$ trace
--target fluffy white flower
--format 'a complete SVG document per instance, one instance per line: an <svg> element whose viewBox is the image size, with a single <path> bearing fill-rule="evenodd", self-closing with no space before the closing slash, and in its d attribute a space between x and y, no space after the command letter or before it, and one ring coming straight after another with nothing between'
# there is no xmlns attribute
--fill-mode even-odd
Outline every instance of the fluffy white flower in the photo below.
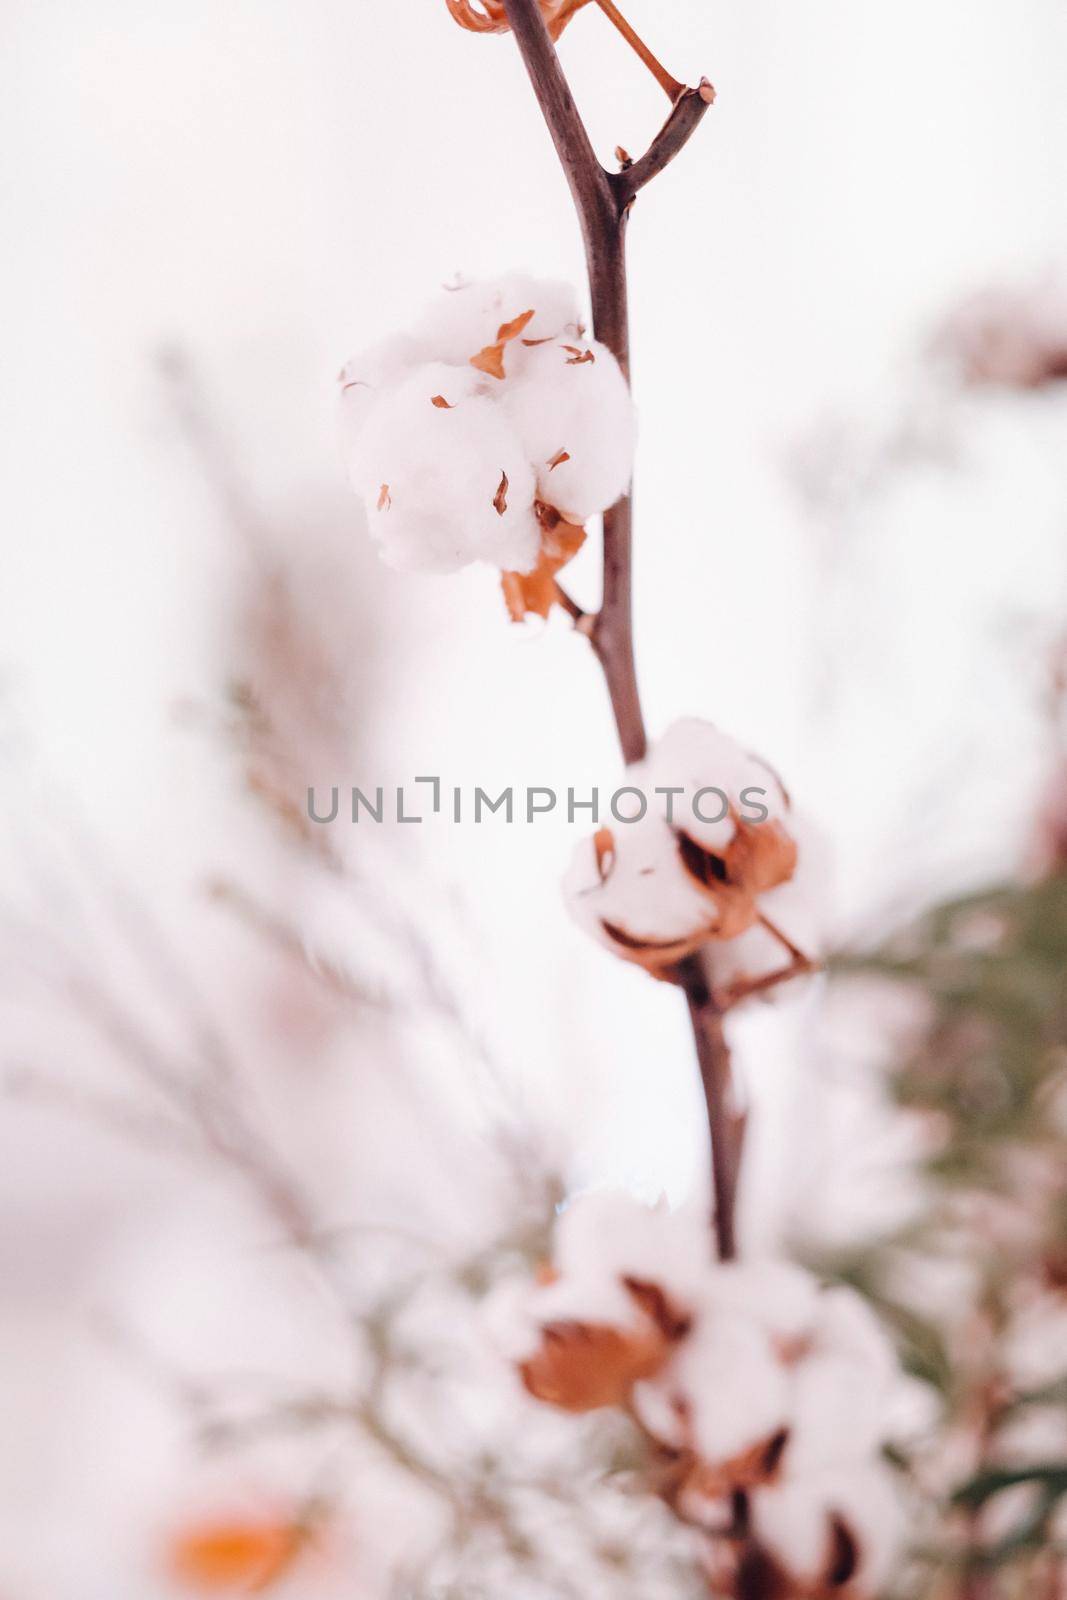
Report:
<svg viewBox="0 0 1067 1600"><path fill-rule="evenodd" d="M416 319L410 332L415 345L426 353L424 357L465 368L472 357L495 341L500 327L531 309L534 315L521 332L526 341L578 339L583 333L576 291L571 284L558 280L542 280L523 273L510 273L491 280L474 281L439 291ZM508 357L521 363L534 345L520 343Z"/></svg>
<svg viewBox="0 0 1067 1600"><path fill-rule="evenodd" d="M838 1288L824 1291L808 1349L793 1369L788 1445L784 1456L787 1475L801 1477L813 1470L876 1455L892 1431L896 1408L893 1401L902 1376L890 1340L866 1303L850 1289Z"/></svg>
<svg viewBox="0 0 1067 1600"><path fill-rule="evenodd" d="M798 854L790 826L790 799L773 771L712 725L692 718L674 724L645 760L628 769L625 783L643 796L624 796L615 811L637 820L613 820L577 847L563 890L574 919L608 948L653 970L669 966L703 943L735 939L755 928L764 912L762 897L792 879ZM789 958L781 942L768 933L780 969Z"/></svg>
<svg viewBox="0 0 1067 1600"><path fill-rule="evenodd" d="M690 1448L700 1457L703 1492L717 1494L728 1491L732 1470L743 1474L743 1458L768 1443L788 1425L791 1388L787 1368L776 1357L770 1338L750 1318L724 1312L713 1315L700 1315L691 1333L681 1342L665 1374L637 1388L634 1402L645 1426L671 1448Z"/></svg>
<svg viewBox="0 0 1067 1600"><path fill-rule="evenodd" d="M882 1450L894 1434L903 1379L891 1342L869 1305L851 1287L823 1287L813 1275L787 1262L719 1263L712 1261L706 1217L644 1205L623 1193L603 1191L579 1196L557 1221L551 1261L535 1283L512 1283L496 1293L492 1309L495 1331L531 1396L576 1414L604 1407L629 1407L649 1435L677 1454L680 1495L693 1519L707 1526L727 1514L732 1494L741 1489L751 1496L754 1536L764 1558L812 1593L872 1594L888 1572L899 1543L901 1510L893 1479L882 1464Z"/></svg>
<svg viewBox="0 0 1067 1600"><path fill-rule="evenodd" d="M627 488L631 474L635 442L635 420L628 387L617 362L604 346L594 341L570 346L554 341L530 350L517 381L509 385L503 401L536 472L539 497L558 508L571 521L583 523L615 502Z"/></svg>
<svg viewBox="0 0 1067 1600"><path fill-rule="evenodd" d="M681 1320L701 1293L712 1263L708 1219L694 1211L672 1211L664 1201L650 1207L624 1191L588 1191L570 1201L557 1220L553 1241L551 1267L537 1284L526 1283L523 1292L509 1286L496 1296L491 1313L499 1342L507 1345L512 1356L524 1355L537 1344L543 1326L557 1321L626 1327L641 1323L647 1315L640 1291L649 1287L660 1293L672 1316Z"/></svg>
<svg viewBox="0 0 1067 1600"><path fill-rule="evenodd" d="M573 919L609 950L651 966L669 965L715 933L722 917L719 906L684 863L679 835L654 811L640 821L606 828L577 844L562 888Z"/></svg>
<svg viewBox="0 0 1067 1600"><path fill-rule="evenodd" d="M819 1315L823 1294L818 1282L809 1272L790 1262L767 1259L748 1262L731 1262L718 1265L708 1281L702 1307L705 1316L713 1318L722 1314L741 1315L754 1323L781 1348L809 1337Z"/></svg>
<svg viewBox="0 0 1067 1600"><path fill-rule="evenodd" d="M362 427L359 450L352 463L352 482L366 503L371 530L394 566L447 573L477 558L522 571L535 563L540 534L533 508L535 477L498 407L480 393L479 374L429 363L384 391ZM431 397L448 392L448 408L434 405Z"/></svg>
<svg viewBox="0 0 1067 1600"><path fill-rule="evenodd" d="M724 853L737 836L740 818L762 807L768 814L760 826L786 822L790 808L789 796L773 768L712 724L700 718L688 717L672 723L641 765L642 779L650 788L680 786L685 793L674 797L674 811L690 837L709 850ZM724 817L717 814L722 808L715 795L707 796L701 804L693 804L701 790L709 787L726 792L731 810Z"/></svg>
<svg viewBox="0 0 1067 1600"><path fill-rule="evenodd" d="M629 390L616 361L606 348L583 337L573 290L568 285L515 275L442 292L407 331L378 343L351 360L341 373L341 440L348 471L386 561L396 566L443 573L482 560L510 573L529 574L538 566L556 512L575 528L610 506L625 491L632 467L635 420ZM548 552L557 567L580 543L580 532L559 549L550 541Z"/></svg>
<svg viewBox="0 0 1067 1600"><path fill-rule="evenodd" d="M667 1366L636 1392L645 1426L668 1445L693 1450L700 1461L691 1486L716 1496L732 1487L801 1477L833 1467L873 1460L893 1431L901 1373L890 1341L866 1302L848 1287L824 1289L804 1270L781 1261L713 1266L699 1299L691 1302L691 1331L679 1342Z"/></svg>
<svg viewBox="0 0 1067 1600"><path fill-rule="evenodd" d="M706 1218L696 1207L675 1211L663 1200L650 1207L622 1190L600 1190L579 1195L561 1212L555 1231L553 1263L561 1281L594 1285L630 1280L658 1286L679 1308L688 1307L698 1296L712 1264L710 1232Z"/></svg>
<svg viewBox="0 0 1067 1600"><path fill-rule="evenodd" d="M536 1398L573 1412L626 1404L636 1384L658 1372L690 1327L689 1306L698 1296L711 1264L707 1218L671 1211L664 1203L650 1208L625 1193L603 1191L580 1196L568 1206L557 1223L551 1262L544 1265L536 1283L505 1285L492 1298L488 1313L491 1337L517 1366L524 1385Z"/></svg>
<svg viewBox="0 0 1067 1600"><path fill-rule="evenodd" d="M891 1576L904 1538L904 1517L901 1499L891 1472L878 1461L813 1472L755 1490L749 1503L753 1531L760 1544L793 1579L819 1594L844 1590L851 1594L876 1596Z"/></svg>

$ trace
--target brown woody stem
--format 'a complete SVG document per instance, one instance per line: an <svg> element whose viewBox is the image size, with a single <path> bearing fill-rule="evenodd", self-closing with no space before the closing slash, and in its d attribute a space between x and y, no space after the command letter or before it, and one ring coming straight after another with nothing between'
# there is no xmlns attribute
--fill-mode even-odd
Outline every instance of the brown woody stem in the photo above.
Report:
<svg viewBox="0 0 1067 1600"><path fill-rule="evenodd" d="M506 13L575 203L586 253L595 336L614 353L629 378L629 347L625 237L631 205L639 190L677 155L694 132L715 95L705 79L697 89L685 89L671 80L672 112L644 156L617 174L608 173L597 159L536 0L505 0ZM715 1227L720 1257L727 1260L736 1254L734 1211L744 1120L735 1108L729 1050L724 1035L722 1014L699 955L680 965L676 978L686 993L706 1106L715 1201ZM630 765L646 755L647 740L634 662L632 615L633 498L628 494L603 515L603 599L598 617L582 619L605 676L624 760ZM614 22L619 13L605 0L597 1Z"/></svg>

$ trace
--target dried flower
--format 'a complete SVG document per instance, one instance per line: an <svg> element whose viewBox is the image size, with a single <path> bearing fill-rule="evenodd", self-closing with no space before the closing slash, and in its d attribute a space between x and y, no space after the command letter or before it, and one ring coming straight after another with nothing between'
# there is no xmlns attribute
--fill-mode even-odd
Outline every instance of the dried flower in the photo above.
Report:
<svg viewBox="0 0 1067 1600"><path fill-rule="evenodd" d="M481 33L502 33L510 30L504 0L446 0L449 12L457 23L469 31ZM589 0L539 0L539 6L553 41L557 40L572 17Z"/></svg>
<svg viewBox="0 0 1067 1600"><path fill-rule="evenodd" d="M652 1376L662 1367L670 1346L660 1329L652 1322L635 1330L575 1322L548 1323L541 1329L541 1345L537 1352L519 1365L524 1385L534 1397L568 1411L577 1412L625 1404L635 1383Z"/></svg>

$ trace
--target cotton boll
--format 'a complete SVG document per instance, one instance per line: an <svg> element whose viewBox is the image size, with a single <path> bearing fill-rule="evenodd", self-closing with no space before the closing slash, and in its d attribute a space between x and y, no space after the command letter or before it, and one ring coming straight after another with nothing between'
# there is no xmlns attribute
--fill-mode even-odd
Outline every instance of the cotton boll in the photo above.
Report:
<svg viewBox="0 0 1067 1600"><path fill-rule="evenodd" d="M818 1296L817 1313L809 1327L808 1345L794 1366L790 1437L786 1459L788 1473L795 1476L828 1463L855 1460L876 1454L891 1432L897 1385L903 1380L892 1341L866 1301L851 1288L841 1286L825 1290Z"/></svg>
<svg viewBox="0 0 1067 1600"><path fill-rule="evenodd" d="M366 505L371 529L390 564L441 572L455 570L474 560L485 560L507 569L526 571L535 563L540 536L533 506L535 483L515 434L499 409L482 392L479 374L436 364L418 367L402 381L381 393L361 428L351 466L353 483Z"/></svg>
<svg viewBox="0 0 1067 1600"><path fill-rule="evenodd" d="M339 375L341 444L346 462L350 463L356 449L361 432L383 390L401 381L414 367L426 359L417 341L407 334L395 334L368 348L347 362Z"/></svg>
<svg viewBox="0 0 1067 1600"><path fill-rule="evenodd" d="M481 1325L491 1346L509 1362L517 1363L532 1355L540 1342L541 1324L534 1311L535 1295L528 1277L516 1276L496 1284L485 1297L481 1307Z"/></svg>
<svg viewBox="0 0 1067 1600"><path fill-rule="evenodd" d="M777 1435L788 1423L790 1391L786 1370L776 1357L771 1342L748 1317L725 1314L702 1318L678 1348L665 1375L635 1393L635 1404L650 1430L670 1411L685 1419L687 1441L708 1469L726 1468Z"/></svg>
<svg viewBox="0 0 1067 1600"><path fill-rule="evenodd" d="M624 1327L640 1325L646 1320L641 1305L627 1289L622 1277L600 1272L587 1277L562 1275L550 1283L534 1286L530 1289L529 1312L539 1329L553 1323L572 1323Z"/></svg>
<svg viewBox="0 0 1067 1600"><path fill-rule="evenodd" d="M576 338L579 321L577 297L573 286L562 281L537 279L522 273L512 273L497 279L473 282L439 292L414 324L413 337L425 350L429 358L464 367L478 352L495 341L500 327L531 309L535 314L522 332L525 339L551 339L567 334ZM521 361L528 347L520 345L509 356Z"/></svg>
<svg viewBox="0 0 1067 1600"><path fill-rule="evenodd" d="M901 1549L905 1528L902 1501L890 1471L875 1461L861 1467L810 1473L803 1478L785 1478L781 1483L755 1490L751 1498L750 1512L754 1534L767 1551L794 1579L817 1590L841 1588L855 1594L875 1596L891 1577Z"/></svg>
<svg viewBox="0 0 1067 1600"><path fill-rule="evenodd" d="M675 832L651 810L641 821L620 824L578 844L564 882L564 895L573 918L600 942L616 953L648 965L669 964L711 935L721 918L716 902L685 868Z"/></svg>
<svg viewBox="0 0 1067 1600"><path fill-rule="evenodd" d="M553 573L576 552L583 536L581 523L616 499L628 481L633 447L632 405L618 365L602 347L571 345L582 338L576 295L568 284L515 274L442 292L405 334L383 341L350 360L341 375L341 439L350 477L366 506L371 528L387 561L399 567L446 573L478 559L496 566L505 574L505 597L516 620L531 611L544 615L554 601ZM545 428L551 419L567 423L571 460L553 444L542 460L520 430ZM549 493L550 454L563 475ZM537 580L524 589L519 579L536 571Z"/></svg>
<svg viewBox="0 0 1067 1600"><path fill-rule="evenodd" d="M710 851L725 851L737 833L736 814L755 817L757 807L767 808L767 820L752 823L754 833L784 822L789 812L788 799L780 780L769 766L710 723L698 718L683 718L671 725L655 746L645 764L649 789L671 786L683 788L684 794L675 796L672 809L690 837ZM720 817L723 805L717 794L707 794L694 807L694 798L703 788L723 790L732 812Z"/></svg>
<svg viewBox="0 0 1067 1600"><path fill-rule="evenodd" d="M635 1413L643 1428L657 1441L669 1449L681 1451L689 1447L689 1423L683 1407L679 1402L679 1393L673 1382L673 1369L669 1368L665 1374L656 1379L640 1383L634 1389L632 1399Z"/></svg>
<svg viewBox="0 0 1067 1600"><path fill-rule="evenodd" d="M574 919L615 953L654 972L671 966L701 946L737 941L766 916L764 898L794 877L799 847L784 820L790 809L787 795L771 770L709 724L689 718L672 726L646 759L627 769L627 786L634 793L631 813L616 804L612 814L625 816L578 847L563 886ZM791 962L787 947L769 933L746 958L769 962L768 939L778 952L765 969L782 972ZM742 970L732 952L721 957L725 971Z"/></svg>
<svg viewBox="0 0 1067 1600"><path fill-rule="evenodd" d="M842 1361L849 1361L866 1369L875 1383L888 1384L898 1375L899 1367L894 1346L884 1327L867 1301L851 1287L841 1285L824 1290L820 1297L818 1321L816 1326L815 1337L819 1348Z"/></svg>
<svg viewBox="0 0 1067 1600"><path fill-rule="evenodd" d="M552 1261L562 1278L586 1282L606 1277L616 1282L625 1279L657 1285L680 1306L694 1300L711 1265L710 1237L706 1220L696 1208L673 1212L664 1201L649 1207L623 1191L605 1190L582 1194L569 1204L557 1222Z"/></svg>
<svg viewBox="0 0 1067 1600"><path fill-rule="evenodd" d="M629 388L616 359L606 347L594 341L577 345L557 341L528 350L514 380L509 383L504 401L536 471L540 497L579 524L612 506L625 491L632 475L636 428L634 408Z"/></svg>
<svg viewBox="0 0 1067 1600"><path fill-rule="evenodd" d="M712 1319L721 1314L742 1315L750 1319L758 1329L780 1343L791 1343L809 1338L818 1321L822 1296L818 1281L804 1269L789 1262L767 1260L740 1263L732 1262L717 1265L710 1276L702 1304L702 1315Z"/></svg>
<svg viewBox="0 0 1067 1600"><path fill-rule="evenodd" d="M785 1459L788 1474L801 1477L816 1468L859 1461L877 1454L889 1431L891 1386L863 1364L816 1351L797 1364L793 1377L790 1410L790 1434Z"/></svg>

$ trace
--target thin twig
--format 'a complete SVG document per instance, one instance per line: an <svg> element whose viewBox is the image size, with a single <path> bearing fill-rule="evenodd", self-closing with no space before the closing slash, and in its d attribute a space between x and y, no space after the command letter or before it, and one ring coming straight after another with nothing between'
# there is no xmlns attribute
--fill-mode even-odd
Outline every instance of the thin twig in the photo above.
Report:
<svg viewBox="0 0 1067 1600"><path fill-rule="evenodd" d="M671 162L692 136L715 97L715 91L707 79L703 77L697 88L686 88L681 91L666 121L644 155L628 164L618 173L610 175L615 192L623 206L629 205L639 191Z"/></svg>
<svg viewBox="0 0 1067 1600"><path fill-rule="evenodd" d="M586 622L588 614L557 581L554 586L554 593L556 602L575 622L576 627Z"/></svg>
<svg viewBox="0 0 1067 1600"><path fill-rule="evenodd" d="M629 378L629 351L625 234L632 203L639 190L667 166L695 131L715 94L707 80L680 93L666 122L644 156L618 173L608 173L597 159L536 0L505 0L507 16L571 190L585 245L595 336L611 350ZM715 1197L715 1229L720 1257L727 1260L736 1253L734 1207L744 1122L734 1109L729 1049L705 965L697 955L681 965L676 976L687 997L706 1104ZM601 610L591 625L582 619L605 676L624 760L631 765L647 753L647 739L635 670L632 616L632 496L626 495L603 515L603 594Z"/></svg>
<svg viewBox="0 0 1067 1600"><path fill-rule="evenodd" d="M763 994L795 978L819 971L819 963L806 955L784 931L763 914L758 919L759 925L782 946L789 958L788 964L755 977L742 978L717 995L720 1008L723 1012L757 994Z"/></svg>

